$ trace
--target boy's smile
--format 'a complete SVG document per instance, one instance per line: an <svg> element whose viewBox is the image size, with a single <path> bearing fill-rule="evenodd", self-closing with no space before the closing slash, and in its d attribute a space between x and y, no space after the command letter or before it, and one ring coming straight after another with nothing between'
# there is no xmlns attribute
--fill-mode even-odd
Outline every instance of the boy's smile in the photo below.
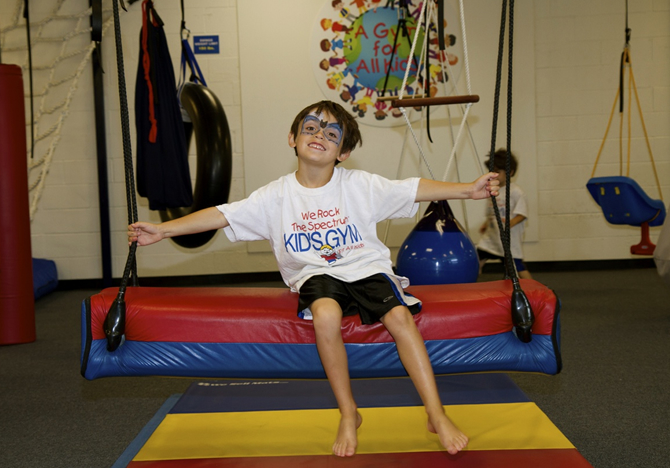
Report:
<svg viewBox="0 0 670 468"><path fill-rule="evenodd" d="M325 146L318 142L312 142L307 145L311 148L316 149L320 151L326 151L326 150Z"/></svg>
<svg viewBox="0 0 670 468"><path fill-rule="evenodd" d="M320 151L325 151L326 149L324 146L316 142L312 143L310 143L309 146L311 148L316 149Z"/></svg>

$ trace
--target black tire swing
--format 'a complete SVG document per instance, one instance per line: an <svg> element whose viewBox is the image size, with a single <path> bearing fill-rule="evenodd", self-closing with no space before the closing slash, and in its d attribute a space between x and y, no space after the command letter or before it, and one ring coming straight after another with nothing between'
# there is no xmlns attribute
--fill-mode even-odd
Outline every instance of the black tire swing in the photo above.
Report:
<svg viewBox="0 0 670 468"><path fill-rule="evenodd" d="M232 164L232 147L229 127L223 107L214 93L208 87L195 83L185 83L179 98L191 121L196 143L197 161L196 178L192 205L188 207L169 208L159 211L161 220L167 221L179 218L202 209L226 203L230 192ZM188 248L195 248L204 245L215 235L216 230L170 238L178 245ZM187 135L187 145L190 145L191 135Z"/></svg>
<svg viewBox="0 0 670 468"><path fill-rule="evenodd" d="M187 151L190 146L193 133L195 134L197 158L196 178L192 206L169 208L158 211L163 222L179 218L202 209L226 203L230 193L232 165L232 145L228 122L222 105L214 93L208 87L188 41L189 30L185 26L184 4L182 0L181 5L182 12L181 33L182 50L178 96L182 107L188 115L188 121L184 118L184 125ZM177 244L186 248L197 248L207 243L216 234L216 230L170 238ZM190 68L190 82L185 82L186 65Z"/></svg>

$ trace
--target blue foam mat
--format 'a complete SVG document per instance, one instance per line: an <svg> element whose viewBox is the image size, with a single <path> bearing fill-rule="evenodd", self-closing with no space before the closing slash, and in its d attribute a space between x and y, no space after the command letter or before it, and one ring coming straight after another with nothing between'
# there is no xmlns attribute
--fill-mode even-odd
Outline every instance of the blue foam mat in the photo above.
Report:
<svg viewBox="0 0 670 468"><path fill-rule="evenodd" d="M55 290L58 284L58 276L55 262L51 260L36 258L32 258L33 284L34 298L36 300Z"/></svg>
<svg viewBox="0 0 670 468"><path fill-rule="evenodd" d="M169 413L206 413L336 408L337 404L327 380L233 380L229 381L205 381L191 384L181 399L175 404ZM465 374L437 376L436 380L442 401L445 405L528 402L528 398L506 374ZM352 391L359 407L385 407L418 406L423 405L413 384L409 378L389 378L387 379L352 379Z"/></svg>

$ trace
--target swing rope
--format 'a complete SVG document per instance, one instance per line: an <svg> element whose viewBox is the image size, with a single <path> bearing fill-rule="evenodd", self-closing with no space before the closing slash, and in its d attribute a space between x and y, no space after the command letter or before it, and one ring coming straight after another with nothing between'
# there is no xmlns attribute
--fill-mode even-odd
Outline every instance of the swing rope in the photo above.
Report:
<svg viewBox="0 0 670 468"><path fill-rule="evenodd" d="M128 106L127 99L120 23L118 5L119 0L113 0L113 6L118 82L124 161L127 206L128 212L128 223L132 224L138 220L137 203L135 193L134 174L133 167ZM133 242L130 247L122 279L117 296L108 312L103 326L107 341L107 350L113 352L123 343L125 331L125 294L129 280L132 280L132 286L138 286L136 259L137 242ZM126 12L125 5L122 5Z"/></svg>
<svg viewBox="0 0 670 468"><path fill-rule="evenodd" d="M497 65L496 80L495 84L492 133L491 138L490 155L495 153L501 82L502 82L502 70L505 33L506 26L505 21L506 17L507 1L503 0L501 19ZM506 185L506 213L505 226L502 225L502 221L498 206L495 200L495 197L491 197L496 218L504 250L506 276L507 280L515 275L510 271L513 264L511 260L511 253L508 258L509 245L510 241L509 234L510 221L509 217L510 205L510 171L508 165L510 157L508 140L506 163L507 182ZM508 100L507 115L508 119L507 134L509 141L511 136L511 129L510 122L512 109L511 108L511 81L512 77L510 73L508 76ZM510 5L510 26L509 35L510 41L508 55L509 61L508 66L511 67L511 61L513 53L512 39L513 33L513 16L512 9L513 5ZM489 166L489 171L494 171L494 159L490 157Z"/></svg>
<svg viewBox="0 0 670 468"><path fill-rule="evenodd" d="M466 83L468 95L472 96L470 80L470 75L469 62L467 48L467 43L465 27L465 22L463 6L463 0L460 0L461 10L461 28L463 36L464 58L464 66L466 70ZM466 119L465 124L473 150L472 154L474 161L474 165L478 168L479 175L483 175L482 165L479 156L472 132L468 121ZM448 60L445 61L441 53L440 55L440 63L442 67L442 72L444 76L443 83L443 87L445 91L445 95L449 94L446 87L447 86L448 76L456 76ZM451 114L450 107L446 106L449 120L451 121ZM462 114L465 112L464 107L459 105ZM452 134L452 145L455 144L455 140ZM455 84L453 89L456 89Z"/></svg>
<svg viewBox="0 0 670 468"><path fill-rule="evenodd" d="M531 330L534 322L534 315L529 301L521 288L511 252L510 241L510 198L512 113L513 45L514 5L514 0L509 0L508 65L507 100L507 117L506 198L506 211L505 226L503 227L500 213L495 196L491 196L492 203L504 250L506 278L512 280L513 288L511 302L514 331L520 341L527 343L532 340ZM489 170L493 171L498 116L505 35L505 21L507 16L507 0L503 0L501 18L494 101L494 107L489 166Z"/></svg>
<svg viewBox="0 0 670 468"><path fill-rule="evenodd" d="M456 158L456 154L458 143L460 143L462 134L466 126L471 137L471 135L468 123L468 116L473 103L479 101L478 95L476 100L471 100L467 101L456 138L452 146L452 150L442 180L445 181L448 179L448 175L452 165ZM467 44L467 38L463 0L459 0L460 15L464 55L464 64L466 80L466 88L468 96L472 96L469 63ZM477 166L481 172L481 169L478 163Z"/></svg>
<svg viewBox="0 0 670 468"><path fill-rule="evenodd" d="M463 50L464 64L466 79L466 89L468 95L472 95L469 62L468 53L467 38L465 18L464 5L463 0L459 0L460 18L463 46Z"/></svg>
<svg viewBox="0 0 670 468"><path fill-rule="evenodd" d="M503 0L499 38L494 96L491 143L490 150L489 172L494 170L494 161L492 156L495 152L499 109L500 93L502 78L503 53L504 47L507 10L507 1ZM505 270L506 280L515 275L510 274L510 262L507 255L509 249L508 245L510 240L508 235L507 224L509 220L509 216L506 217L506 226L502 226L501 216L495 199L492 195L492 203L503 245L505 260ZM507 183L506 192L507 196L506 205L506 212L509 213L509 183ZM507 162L510 158L508 146L508 151L506 161L506 167L507 177L509 180L510 174L507 170ZM509 100L511 97L508 93L508 115L512 115ZM512 48L510 44L509 56L511 61L512 52ZM512 39L512 30L510 33L510 42ZM508 134L511 130L508 124ZM510 19L510 27L512 22Z"/></svg>
<svg viewBox="0 0 670 468"><path fill-rule="evenodd" d="M435 177L424 153L421 145L408 117L405 107L400 107L401 112L420 154L422 161L425 163L431 177L435 181ZM403 100L404 95L409 75L410 68L410 59L408 62L398 96L398 100L392 101L392 107L397 107L397 102ZM419 33L421 28L417 26L408 57L411 59L414 55L414 54L418 40ZM428 2L424 2L421 8L420 14L416 24L420 25L423 21ZM419 106L419 98L404 100L407 101L412 102L411 106ZM421 62L417 70L417 72L420 68Z"/></svg>
<svg viewBox="0 0 670 468"><path fill-rule="evenodd" d="M468 95L472 95L466 27L465 18L464 4L463 0L459 0L459 14L462 36L464 64L466 80L466 91ZM456 143L460 138L454 138L453 127L449 126L451 140L453 151L444 174L443 180L447 180L449 169L453 158L456 168L456 172L457 182L461 181L456 150ZM468 134L473 151L472 154L474 160L474 164L480 176L483 175L483 171L472 132L467 117L462 120L467 130ZM448 59L446 59L446 54L440 53L439 58L443 76L442 85L446 95L448 94L446 90L447 84L448 76L455 76ZM469 223L467 210L465 208L465 200L461 200L465 228L469 231ZM450 106L446 107L449 122L451 122L451 113ZM459 106L462 114L466 114L466 110L461 106ZM469 104L466 108L469 113ZM456 89L455 83L452 89Z"/></svg>

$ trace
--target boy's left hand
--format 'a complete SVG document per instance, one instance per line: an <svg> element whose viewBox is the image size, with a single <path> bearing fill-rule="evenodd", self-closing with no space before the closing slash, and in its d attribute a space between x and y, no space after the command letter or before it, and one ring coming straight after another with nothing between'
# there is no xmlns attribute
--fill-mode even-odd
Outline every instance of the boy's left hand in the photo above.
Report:
<svg viewBox="0 0 670 468"><path fill-rule="evenodd" d="M481 199L488 198L491 196L498 196L499 184L497 173L490 172L476 179L473 183L472 199Z"/></svg>

